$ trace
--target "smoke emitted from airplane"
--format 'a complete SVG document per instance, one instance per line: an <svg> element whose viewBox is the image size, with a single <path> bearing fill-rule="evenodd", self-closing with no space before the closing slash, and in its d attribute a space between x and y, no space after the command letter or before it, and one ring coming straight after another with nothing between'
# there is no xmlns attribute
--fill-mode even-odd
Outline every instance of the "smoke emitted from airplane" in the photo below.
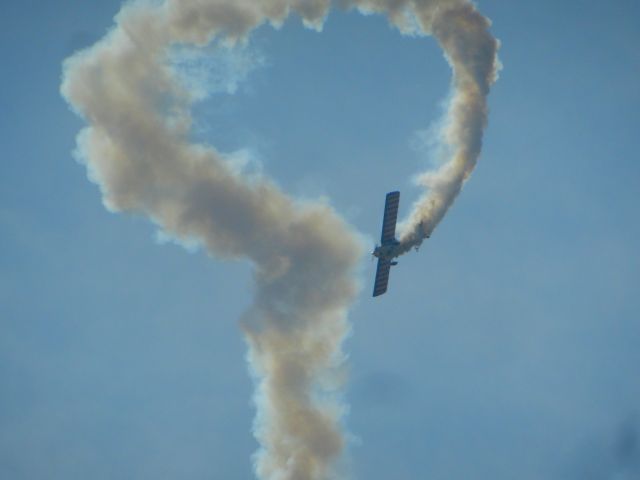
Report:
<svg viewBox="0 0 640 480"><path fill-rule="evenodd" d="M359 289L354 272L364 250L356 234L329 205L323 202L300 201L287 196L266 175L242 172L213 147L192 141L192 105L203 93L191 91L172 66L177 46L205 47L213 42L232 45L245 40L254 28L267 22L278 28L292 12L297 12L308 27L319 30L331 6L330 0L171 0L128 2L117 15L114 29L94 46L71 57L65 61L61 91L73 109L89 123L77 137L77 158L86 165L90 179L99 185L106 209L146 215L168 235L189 245L201 245L211 256L249 260L255 267L254 301L241 323L249 346L249 363L257 383L255 435L262 447L254 459L259 479L314 480L333 478L346 442L341 422L345 410L340 398L344 361L342 342L349 329L347 312ZM385 14L404 34L436 34L455 71L455 88L445 140L454 148L454 157L441 170L424 179L432 192L418 203L403 238L407 245L418 244L426 230L436 225L472 168L480 148L480 138L486 118L485 96L495 77L497 44L487 32L488 22L467 1L352 0L340 2L340 6Z"/></svg>
<svg viewBox="0 0 640 480"><path fill-rule="evenodd" d="M416 201L408 218L400 227L400 252L405 253L412 247L418 247L433 231L451 206L475 167L481 152L483 133L487 123L487 98L492 84L496 81L500 65L497 55L499 43L489 31L490 21L481 15L471 3L450 1L441 7L418 9L418 18L423 30L431 32L440 44L453 71L452 95L439 132L440 150L440 167L420 174L417 178L419 184L425 187L425 193ZM426 2L430 4L441 2Z"/></svg>

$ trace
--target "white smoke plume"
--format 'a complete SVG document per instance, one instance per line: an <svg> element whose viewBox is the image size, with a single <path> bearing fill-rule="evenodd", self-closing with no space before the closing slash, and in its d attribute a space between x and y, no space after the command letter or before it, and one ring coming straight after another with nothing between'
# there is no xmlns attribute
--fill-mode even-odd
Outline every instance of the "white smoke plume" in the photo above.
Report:
<svg viewBox="0 0 640 480"><path fill-rule="evenodd" d="M332 4L329 0L158 0L127 3L117 16L115 28L96 45L69 58L64 65L62 93L74 110L89 123L77 138L78 157L86 164L90 178L100 186L105 206L112 211L143 213L170 235L186 243L202 245L211 256L249 260L255 267L254 302L241 323L250 349L249 361L257 382L255 435L262 447L254 459L257 477L272 480L320 480L339 477L336 466L344 451L345 437L341 424L344 408L340 401L343 359L341 344L348 330L347 311L358 291L355 270L363 250L353 230L324 202L300 202L287 196L264 175L243 175L213 147L191 141L191 106L201 93L189 91L169 63L170 51L175 46L205 47L212 42L242 43L256 27L267 22L277 27L293 12L299 13L306 25L319 30ZM405 34L435 34L444 48L455 73L455 88L445 140L455 148L451 162L425 180L431 193L418 203L402 239L408 245L420 243L423 234L437 224L473 167L480 148L480 139L486 118L485 96L495 77L497 44L487 32L488 22L466 1L355 0L339 2L341 7L385 14Z"/></svg>
<svg viewBox="0 0 640 480"><path fill-rule="evenodd" d="M453 87L452 96L440 132L441 151L445 153L440 167L434 171L427 171L418 176L418 183L427 188L425 193L416 201L408 218L401 226L400 242L403 253L421 244L424 239L428 238L451 206L475 167L481 152L483 133L487 123L487 97L491 87L497 78L500 65L497 55L500 42L489 33L490 21L479 13L471 3L451 1L447 2L420 2L416 0L416 4L437 3L441 8L418 10L418 18L423 29L431 32L440 44L453 71Z"/></svg>

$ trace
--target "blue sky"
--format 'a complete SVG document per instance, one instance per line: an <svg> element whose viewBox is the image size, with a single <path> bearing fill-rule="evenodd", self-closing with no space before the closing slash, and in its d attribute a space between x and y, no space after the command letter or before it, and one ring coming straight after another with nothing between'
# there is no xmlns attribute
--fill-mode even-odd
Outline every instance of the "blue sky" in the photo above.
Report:
<svg viewBox="0 0 640 480"><path fill-rule="evenodd" d="M638 251L640 183L638 126L640 122L640 4L623 0L611 2L480 2L479 9L493 20L504 68L490 98L490 121L481 162L454 207L419 253L404 257L393 271L389 294L375 300L369 297L374 264L365 259L361 269L362 294L352 311L353 334L345 345L350 357L347 427L354 437L349 453L353 478L382 479L640 479L640 256ZM157 240L154 227L142 217L110 214L102 207L99 192L73 157L75 136L82 125L59 96L61 61L75 50L90 45L105 33L119 7L118 1L4 2L0 46L6 67L0 81L0 229L0 477L15 479L252 479L250 456L258 448L251 434L252 390L237 320L250 302L251 274L247 264L217 261ZM245 148L284 189L299 196L326 196L372 243L378 235L384 193L401 189L401 215L418 193L410 178L429 162L416 147L416 133L439 119L450 81L449 70L433 38L402 38L380 18L333 12L321 34L306 30L293 18L280 32L263 27L255 35L248 54L263 60L232 95L215 94L197 107L198 136L227 151Z"/></svg>

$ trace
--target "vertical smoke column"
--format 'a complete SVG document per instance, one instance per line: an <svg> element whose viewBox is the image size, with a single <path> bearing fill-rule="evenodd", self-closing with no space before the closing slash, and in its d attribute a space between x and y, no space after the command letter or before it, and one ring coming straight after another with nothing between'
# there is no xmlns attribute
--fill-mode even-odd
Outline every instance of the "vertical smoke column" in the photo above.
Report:
<svg viewBox="0 0 640 480"><path fill-rule="evenodd" d="M212 147L190 142L192 94L181 84L168 62L170 46L177 44L205 45L215 38L230 41L244 38L251 29L268 19L279 23L289 12L285 2L197 1L178 0L160 5L140 2L126 5L116 18L116 27L101 42L65 61L62 93L75 111L90 124L78 135L77 156L86 164L90 178L100 186L105 206L112 211L126 211L145 215L176 239L202 245L211 256L249 259L255 267L254 302L241 323L250 347L250 362L258 384L255 433L263 448L256 456L256 471L261 479L329 479L345 444L341 423L343 408L339 397L344 359L340 347L348 330L347 309L358 291L354 271L361 254L361 246L349 226L327 205L320 202L298 202L285 195L267 178L255 174L243 176ZM309 24L323 19L326 10L309 8L300 12Z"/></svg>

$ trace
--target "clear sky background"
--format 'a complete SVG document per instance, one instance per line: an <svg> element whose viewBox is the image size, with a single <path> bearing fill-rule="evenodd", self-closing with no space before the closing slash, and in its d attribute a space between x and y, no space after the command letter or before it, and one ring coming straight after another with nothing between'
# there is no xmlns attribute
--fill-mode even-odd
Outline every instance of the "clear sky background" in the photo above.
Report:
<svg viewBox="0 0 640 480"><path fill-rule="evenodd" d="M640 166L640 3L634 0L513 2L482 0L479 9L493 20L504 68L489 100L491 111L482 160L454 207L419 253L407 255L393 271L388 294L375 300L370 297L374 263L365 258L361 268L362 293L352 312L353 334L347 342L352 376L347 390L350 469L354 479L635 480L640 478ZM157 239L155 228L142 217L109 214L102 206L98 190L71 154L81 122L58 95L63 58L103 37L120 5L118 0L1 1L0 6L0 263L0 479L56 479L242 480L252 478L252 388L237 320L250 301L251 276L248 264L217 261ZM433 38L403 38L380 18L333 12L321 34L305 30L294 17L281 31L260 28L244 58L261 59L232 95L217 93L197 107L197 136L228 152L242 148L287 191L305 197L326 196L372 243L378 238L385 192L401 189L401 216L419 194L410 177L430 163L417 135L440 117L451 74ZM221 60L212 61L211 86L229 87Z"/></svg>

